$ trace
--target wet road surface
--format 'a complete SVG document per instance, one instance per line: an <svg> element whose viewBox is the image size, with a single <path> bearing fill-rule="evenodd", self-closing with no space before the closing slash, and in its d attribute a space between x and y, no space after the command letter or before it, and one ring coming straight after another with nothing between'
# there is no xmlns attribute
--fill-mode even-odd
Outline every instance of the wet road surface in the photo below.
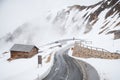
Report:
<svg viewBox="0 0 120 80"><path fill-rule="evenodd" d="M77 60L73 58L68 55L68 49L61 49L61 50L56 52L54 59L54 63L52 68L49 74L43 79L41 80L99 80L99 77L96 70L90 65L82 61L78 60ZM84 72L83 70L84 67Z"/></svg>

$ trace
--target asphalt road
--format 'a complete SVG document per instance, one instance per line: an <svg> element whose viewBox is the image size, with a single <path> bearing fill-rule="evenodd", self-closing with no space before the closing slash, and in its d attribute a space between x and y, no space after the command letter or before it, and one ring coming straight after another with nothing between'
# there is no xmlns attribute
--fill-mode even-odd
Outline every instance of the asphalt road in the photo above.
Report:
<svg viewBox="0 0 120 80"><path fill-rule="evenodd" d="M48 77L47 75L43 80L82 80L83 79L83 75L81 71L81 69L79 65L76 65L79 63L75 62L76 61L67 55L68 51L69 50L64 50L66 51L62 50L62 51L58 51L55 55L54 60L54 64L49 74L48 73Z"/></svg>
<svg viewBox="0 0 120 80"><path fill-rule="evenodd" d="M68 55L68 49L61 49L60 51L56 52L54 59L54 64L49 74L43 79L41 80L100 80L97 72L92 66L87 63L80 60L77 60L73 58Z"/></svg>

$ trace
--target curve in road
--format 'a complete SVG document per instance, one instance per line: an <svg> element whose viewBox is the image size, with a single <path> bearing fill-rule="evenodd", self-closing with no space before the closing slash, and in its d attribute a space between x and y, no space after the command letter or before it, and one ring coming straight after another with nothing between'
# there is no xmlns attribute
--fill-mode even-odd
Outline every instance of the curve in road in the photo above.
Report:
<svg viewBox="0 0 120 80"><path fill-rule="evenodd" d="M96 70L88 64L82 61L78 60L77 60L73 58L68 55L68 49L61 49L60 51L56 52L54 59L54 64L49 74L43 79L41 80L99 80L99 77ZM86 74L85 78L84 75L84 74ZM83 70L84 67L84 72Z"/></svg>

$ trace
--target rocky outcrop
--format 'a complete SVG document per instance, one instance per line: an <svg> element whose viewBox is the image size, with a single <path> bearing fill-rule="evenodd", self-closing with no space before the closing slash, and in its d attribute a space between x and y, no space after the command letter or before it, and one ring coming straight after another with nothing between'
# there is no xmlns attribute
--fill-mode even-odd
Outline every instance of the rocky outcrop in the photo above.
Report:
<svg viewBox="0 0 120 80"><path fill-rule="evenodd" d="M120 30L114 30L109 32L106 34L110 34L114 33L114 39L120 39Z"/></svg>

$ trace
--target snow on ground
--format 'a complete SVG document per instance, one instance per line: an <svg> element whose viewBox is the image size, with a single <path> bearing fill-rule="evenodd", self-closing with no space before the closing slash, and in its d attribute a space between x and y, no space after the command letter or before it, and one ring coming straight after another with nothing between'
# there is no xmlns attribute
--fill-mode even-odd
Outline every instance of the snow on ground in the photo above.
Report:
<svg viewBox="0 0 120 80"><path fill-rule="evenodd" d="M56 51L60 49L59 45L61 45L61 43L49 43L51 44L42 45L44 46L39 46L39 54L38 54L31 58L25 59L17 59L9 62L9 61L6 60L9 58L10 58L10 53L2 54L0 54L0 76L1 74L0 80L38 80L36 79L42 80L49 72L53 64L53 60L54 62L53 58ZM41 55L43 60L42 63L43 64L38 66L38 55ZM67 42L63 44L62 43L62 48L67 46L71 43L72 45L74 42L75 41L71 41ZM50 56L48 55L52 54L50 62L47 63L48 56ZM5 45L4 49L9 50L11 44L10 45L9 44L7 48Z"/></svg>
<svg viewBox="0 0 120 80"><path fill-rule="evenodd" d="M40 64L38 69L37 60L37 55L33 57L34 58L26 59L20 59L14 60L10 62L7 61L7 60L10 56L9 57L9 53L4 54L0 54L0 76L1 74L0 80L10 80L8 79L15 80L36 80L37 78L41 79L45 77L49 72L53 64L53 59L54 52L60 49L60 48L56 46L61 44L59 43L53 43L55 44L51 44L38 47L40 48L39 54L38 55L42 55L42 57L46 57L44 60L43 58L43 62L42 67ZM91 58L87 59L83 58L76 58L81 60L82 60L90 64L97 70L99 75L100 75L101 80L120 80L120 75L119 77L120 72L118 71L120 64L120 59L112 60L107 59ZM53 53L52 56L52 58L50 62L46 64L47 56L51 53ZM63 45L66 46L74 43L74 41L70 41ZM72 51L69 52L69 53L71 57ZM75 58L77 57L73 57Z"/></svg>
<svg viewBox="0 0 120 80"><path fill-rule="evenodd" d="M120 71L119 72L120 63L120 59L113 59L115 60L107 59L93 58L82 58L74 57L74 58L85 61L86 62L93 66L97 71L100 77L100 80L120 80L120 75L119 77ZM72 51L70 48L69 53L69 54L72 58L73 56L72 55Z"/></svg>
<svg viewBox="0 0 120 80"><path fill-rule="evenodd" d="M84 35L82 36L81 34L81 38L87 41L91 41L91 44L85 44L87 45L99 48L107 49L105 50L112 52L117 52L118 51L119 53L120 49L119 47L120 47L119 41L120 43L120 40L119 39L115 40L112 39L112 35L113 37L112 33L111 35L107 35L103 36L105 35L101 35L87 34L89 35ZM90 38L90 36L91 36L91 37Z"/></svg>
<svg viewBox="0 0 120 80"><path fill-rule="evenodd" d="M0 55L0 76L1 74L0 80L34 80L38 78L41 79L45 77L49 72L53 64L53 56L55 51L59 49L58 47L54 48L50 49L47 45L45 50L45 45L43 49L42 47L40 50L41 52L37 55L34 56L34 57L27 59L17 59L10 62L6 60L11 56L9 54L11 53L1 54ZM40 64L38 69L38 65L38 60L37 62L38 55L42 55L42 58L44 58L42 62L43 62L41 66ZM52 56L50 62L46 63L47 58L49 54L51 54L52 52Z"/></svg>

